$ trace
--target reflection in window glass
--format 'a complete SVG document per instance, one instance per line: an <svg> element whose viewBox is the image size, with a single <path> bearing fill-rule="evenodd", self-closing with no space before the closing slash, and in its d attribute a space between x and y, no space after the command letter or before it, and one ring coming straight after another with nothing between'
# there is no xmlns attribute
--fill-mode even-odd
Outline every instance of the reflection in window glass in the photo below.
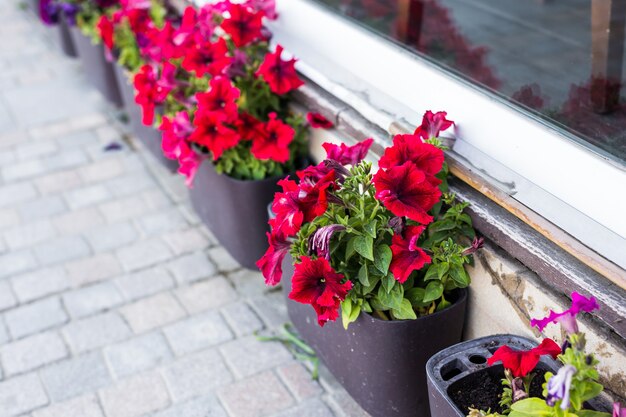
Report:
<svg viewBox="0 0 626 417"><path fill-rule="evenodd" d="M622 163L626 163L626 106L622 85L624 74L624 23L626 12L626 1L620 0L322 0L315 0L375 31L400 43L470 80L503 96L600 149Z"/></svg>

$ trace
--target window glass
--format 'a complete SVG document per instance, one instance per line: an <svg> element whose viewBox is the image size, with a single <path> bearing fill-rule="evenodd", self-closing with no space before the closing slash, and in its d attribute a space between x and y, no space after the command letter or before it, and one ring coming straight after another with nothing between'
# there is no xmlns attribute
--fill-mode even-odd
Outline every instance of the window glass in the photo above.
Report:
<svg viewBox="0 0 626 417"><path fill-rule="evenodd" d="M378 33L474 83L496 94L569 134L572 138L621 163L626 164L626 106L622 84L624 73L624 24L626 13L626 1L619 0L319 0L314 0Z"/></svg>

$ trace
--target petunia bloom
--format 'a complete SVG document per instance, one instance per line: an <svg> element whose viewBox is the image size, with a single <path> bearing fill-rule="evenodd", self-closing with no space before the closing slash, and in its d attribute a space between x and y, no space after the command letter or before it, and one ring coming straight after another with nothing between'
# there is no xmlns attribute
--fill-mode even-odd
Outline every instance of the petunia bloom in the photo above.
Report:
<svg viewBox="0 0 626 417"><path fill-rule="evenodd" d="M626 417L626 408L621 407L620 403L616 402L613 405L613 412L612 417Z"/></svg>
<svg viewBox="0 0 626 417"><path fill-rule="evenodd" d="M214 77L223 74L228 66L230 65L231 59L228 55L228 48L225 39L221 38L215 42L206 41L195 43L192 47L188 48L182 63L182 67L189 72L194 72L197 77L202 77L208 74Z"/></svg>
<svg viewBox="0 0 626 417"><path fill-rule="evenodd" d="M224 31L230 35L236 47L242 47L247 45L257 39L261 37L262 21L263 13L253 11L244 5L240 4L230 4L228 11L229 16L224 20L221 26Z"/></svg>
<svg viewBox="0 0 626 417"><path fill-rule="evenodd" d="M439 137L441 131L446 130L454 124L454 122L446 119L447 113L442 111L435 113L429 110L424 114L421 126L420 126L415 130L414 134L425 140Z"/></svg>
<svg viewBox="0 0 626 417"><path fill-rule="evenodd" d="M268 122L260 126L257 130L257 134L253 141L251 151L254 156L259 159L264 160L270 159L280 163L286 163L290 158L290 151L289 147L295 135L294 128L278 119L275 112L270 113Z"/></svg>
<svg viewBox="0 0 626 417"><path fill-rule="evenodd" d="M255 10L263 12L264 16L271 20L275 20L279 17L276 11L276 0L248 0L247 4Z"/></svg>
<svg viewBox="0 0 626 417"><path fill-rule="evenodd" d="M393 167L387 170L378 170L373 179L376 191L375 197L379 200L395 215L401 217L405 216L424 225L432 222L433 218L426 213L440 200L441 191L426 179L426 174L409 161L402 165Z"/></svg>
<svg viewBox="0 0 626 417"><path fill-rule="evenodd" d="M294 59L287 61L282 60L281 55L284 49L281 45L277 45L275 53L267 53L263 62L255 74L261 76L268 84L271 91L277 94L282 95L303 85L304 83L298 76L295 67L296 60Z"/></svg>
<svg viewBox="0 0 626 417"><path fill-rule="evenodd" d="M179 166L178 173L179 173L186 177L186 185L191 188L197 171L199 167L202 162L202 158L194 151L188 146L182 148L181 147L182 151L178 158Z"/></svg>
<svg viewBox="0 0 626 417"><path fill-rule="evenodd" d="M547 394L546 403L550 406L554 406L558 400L561 400L560 408L563 410L567 410L570 405L570 390L572 381L572 377L576 374L577 370L573 365L565 365L559 369L557 373L550 378L547 383Z"/></svg>
<svg viewBox="0 0 626 417"><path fill-rule="evenodd" d="M331 143L325 143L321 146L326 150L328 159L336 160L343 165L356 165L364 159L373 142L373 139L369 138L358 143L352 146L348 146L342 142L339 146Z"/></svg>
<svg viewBox="0 0 626 417"><path fill-rule="evenodd" d="M547 338L542 341L540 345L527 351L517 351L505 345L497 349L494 353L486 362L492 366L495 362L502 361L503 366L511 371L514 377L523 377L535 369L542 355L550 355L555 359L561 352L561 348L552 340Z"/></svg>
<svg viewBox="0 0 626 417"><path fill-rule="evenodd" d="M291 246L291 242L289 242L285 236L279 233L272 232L267 234L269 246L263 257L256 262L257 267L260 269L264 277L266 285L273 286L278 284L282 277L282 263Z"/></svg>
<svg viewBox="0 0 626 417"><path fill-rule="evenodd" d="M104 44L109 51L113 49L114 43L114 30L113 23L106 15L102 15L98 21L96 25L97 30Z"/></svg>
<svg viewBox="0 0 626 417"><path fill-rule="evenodd" d="M237 132L224 124L226 118L225 114L218 112L202 112L198 109L193 123L196 128L189 137L190 141L206 147L213 153L213 160L219 159L223 152L235 146L239 143L240 138Z"/></svg>
<svg viewBox="0 0 626 417"><path fill-rule="evenodd" d="M344 276L333 270L328 260L321 258L314 260L308 257L303 256L300 263L296 263L294 273L292 279L292 290L289 295L289 298L295 301L306 304L311 304L317 313L319 326L323 326L329 321L335 321L338 317L340 304L345 298L352 287L352 283L348 280L344 282Z"/></svg>
<svg viewBox="0 0 626 417"><path fill-rule="evenodd" d="M401 165L408 161L412 162L417 168L426 173L429 180L433 185L437 185L441 182L434 176L441 171L444 161L444 154L442 150L430 144L424 143L417 135L396 135L393 140L393 146L387 148L379 161L379 167L387 169Z"/></svg>
<svg viewBox="0 0 626 417"><path fill-rule="evenodd" d="M334 127L334 124L320 113L309 112L306 116L309 125L313 128L330 129Z"/></svg>
<svg viewBox="0 0 626 417"><path fill-rule="evenodd" d="M141 67L134 77L134 85L136 92L135 102L142 107L143 115L143 123L148 126L153 124L154 117L154 112L156 104L160 104L165 100L171 89L166 83L160 82L158 78L156 69L151 65L146 64ZM166 68L167 66L162 67Z"/></svg>
<svg viewBox="0 0 626 417"><path fill-rule="evenodd" d="M599 309L599 305L594 297L587 298L574 291L571 295L572 303L571 308L558 314L551 309L548 316L542 319L532 319L530 323L541 331L550 323L559 323L568 334L577 333L578 331L578 327L575 316L581 312L590 312L594 310Z"/></svg>
<svg viewBox="0 0 626 417"><path fill-rule="evenodd" d="M405 282L413 271L420 270L426 264L431 262L431 258L427 255L421 247L417 246L417 241L426 227L424 226L409 226L404 229L404 236L397 234L393 234L391 248L393 257L390 265L390 269L397 281L401 283Z"/></svg>
<svg viewBox="0 0 626 417"><path fill-rule="evenodd" d="M183 147L188 146L186 142L187 138L193 130L193 126L191 125L188 113L184 111L179 112L173 117L164 116L160 125L159 130L162 131L162 149L165 156L170 159L178 159L184 152Z"/></svg>
<svg viewBox="0 0 626 417"><path fill-rule="evenodd" d="M238 115L238 109L236 101L240 96L240 90L235 87L229 78L222 76L211 78L209 91L205 93L197 93L195 96L198 102L198 111L205 112L209 111L214 112L222 112L228 121L234 121Z"/></svg>
<svg viewBox="0 0 626 417"><path fill-rule="evenodd" d="M335 233L345 230L345 226L337 224L333 224L325 226L318 229L309 237L308 247L308 251L311 255L316 253L317 257L324 258L330 261L330 240Z"/></svg>

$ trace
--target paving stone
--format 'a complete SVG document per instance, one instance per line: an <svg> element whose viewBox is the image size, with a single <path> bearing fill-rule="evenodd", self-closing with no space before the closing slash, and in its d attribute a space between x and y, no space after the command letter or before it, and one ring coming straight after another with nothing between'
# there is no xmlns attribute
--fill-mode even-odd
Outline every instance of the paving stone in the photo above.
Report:
<svg viewBox="0 0 626 417"><path fill-rule="evenodd" d="M33 255L29 250L21 250L23 251L11 252L0 256L0 278L4 278L35 268L37 265L37 261Z"/></svg>
<svg viewBox="0 0 626 417"><path fill-rule="evenodd" d="M180 212L175 207L167 210L143 216L138 221L140 228L146 236L152 236L161 234L175 230L183 229L187 226L187 222Z"/></svg>
<svg viewBox="0 0 626 417"><path fill-rule="evenodd" d="M138 417L145 414L162 409L169 405L169 396L167 390L163 381L159 374L155 373L135 376L119 382L115 386L106 388L100 391L100 397L107 417Z"/></svg>
<svg viewBox="0 0 626 417"><path fill-rule="evenodd" d="M24 160L32 159L40 157L44 155L55 153L58 149L55 143L51 141L42 141L35 143L26 143L19 146L15 147L14 151L18 159L23 161Z"/></svg>
<svg viewBox="0 0 626 417"><path fill-rule="evenodd" d="M85 164L89 162L87 155L80 149L69 149L59 153L56 155L47 157L43 159L45 166L50 170L60 170L64 169L77 167Z"/></svg>
<svg viewBox="0 0 626 417"><path fill-rule="evenodd" d="M33 417L105 417L100 407L98 399L95 394L89 394L44 408L33 412Z"/></svg>
<svg viewBox="0 0 626 417"><path fill-rule="evenodd" d="M62 192L68 190L78 187L83 183L76 171L72 170L67 170L59 172L52 173L34 180L34 183L41 194L46 195Z"/></svg>
<svg viewBox="0 0 626 417"><path fill-rule="evenodd" d="M57 402L65 400L95 391L109 384L111 380L100 352L93 352L87 354L57 363L49 366L40 371L40 375L48 393L53 401Z"/></svg>
<svg viewBox="0 0 626 417"><path fill-rule="evenodd" d="M29 182L21 182L19 183L11 184L0 187L0 207L12 206L36 198L37 193L34 187Z"/></svg>
<svg viewBox="0 0 626 417"><path fill-rule="evenodd" d="M53 222L59 233L68 235L73 234L80 234L103 224L104 224L104 218L95 208L91 207L79 210L74 210L71 212L53 219Z"/></svg>
<svg viewBox="0 0 626 417"><path fill-rule="evenodd" d="M112 223L130 219L142 216L148 212L149 208L143 199L139 196L135 195L111 201L108 201L100 205L99 208L108 223Z"/></svg>
<svg viewBox="0 0 626 417"><path fill-rule="evenodd" d="M201 251L193 254L183 256L172 261L168 265L168 267L173 274L178 283L189 283L210 277L216 274L217 270L208 258Z"/></svg>
<svg viewBox="0 0 626 417"><path fill-rule="evenodd" d="M101 226L91 230L86 236L86 237L94 251L99 252L103 252L109 250L114 250L130 244L136 241L138 237L138 233L132 224L128 222L118 223Z"/></svg>
<svg viewBox="0 0 626 417"><path fill-rule="evenodd" d="M149 176L132 174L133 175L126 175L115 178L105 182L108 188L114 196L119 197L133 195L143 191L147 190L156 186L153 180Z"/></svg>
<svg viewBox="0 0 626 417"><path fill-rule="evenodd" d="M175 354L181 355L200 350L209 347L214 346L229 340L233 339L233 334L219 313L215 312L208 312L203 314L197 315L172 325L165 328L164 332Z"/></svg>
<svg viewBox="0 0 626 417"><path fill-rule="evenodd" d="M160 188L150 189L139 194L150 210L158 210L167 208L172 206L174 204L172 202L163 191ZM142 162L141 164L142 169L145 169Z"/></svg>
<svg viewBox="0 0 626 417"><path fill-rule="evenodd" d="M209 249L208 253L211 260L213 260L217 267L220 272L230 272L242 268L223 247L219 246Z"/></svg>
<svg viewBox="0 0 626 417"><path fill-rule="evenodd" d="M232 302L238 298L237 294L228 280L221 276L217 276L205 281L180 288L175 291L176 296L188 313L193 314L206 310L218 308Z"/></svg>
<svg viewBox="0 0 626 417"><path fill-rule="evenodd" d="M68 353L64 343L60 336L54 332L47 332L45 333L37 334L3 346L0 349L0 357L4 371L8 376L23 373L40 367L47 364L67 357Z"/></svg>
<svg viewBox="0 0 626 417"><path fill-rule="evenodd" d="M135 333L140 333L174 322L185 316L185 313L183 309L172 295L166 293L162 293L136 302L122 307L120 311Z"/></svg>
<svg viewBox="0 0 626 417"><path fill-rule="evenodd" d="M161 333L149 333L118 344L110 346L104 349L104 354L108 364L115 378L119 378L154 368L168 360L173 356L165 338Z"/></svg>
<svg viewBox="0 0 626 417"><path fill-rule="evenodd" d="M39 160L31 160L28 161L11 164L2 168L2 177L7 182L13 182L26 179L43 174L47 169L45 165Z"/></svg>
<svg viewBox="0 0 626 417"><path fill-rule="evenodd" d="M151 266L169 259L172 255L172 253L164 243L155 239L140 242L117 251L118 257L126 271L133 271Z"/></svg>
<svg viewBox="0 0 626 417"><path fill-rule="evenodd" d="M48 196L22 204L19 209L21 217L26 221L29 221L47 218L58 215L67 211L66 205L63 199L58 196Z"/></svg>
<svg viewBox="0 0 626 417"><path fill-rule="evenodd" d="M151 415L151 417L229 417L224 409L215 395L209 395L203 397L179 404L173 406L166 410Z"/></svg>
<svg viewBox="0 0 626 417"><path fill-rule="evenodd" d="M45 405L48 403L48 398L36 374L27 374L29 375L20 376L0 383L0 404L3 404L0 408L0 417L14 417Z"/></svg>
<svg viewBox="0 0 626 417"><path fill-rule="evenodd" d="M110 309L123 303L123 298L115 285L110 282L103 282L66 293L63 297L64 304L69 314L74 318L79 318L94 314L102 311Z"/></svg>
<svg viewBox="0 0 626 417"><path fill-rule="evenodd" d="M93 183L111 179L123 174L126 170L123 164L117 159L110 159L102 160L80 168L79 173L84 183Z"/></svg>
<svg viewBox="0 0 626 417"><path fill-rule="evenodd" d="M35 222L21 225L11 229L9 229L4 233L4 237L9 247L14 250L16 249L25 248L50 239L56 236L56 232L49 220L42 220Z"/></svg>
<svg viewBox="0 0 626 417"><path fill-rule="evenodd" d="M10 310L5 313L5 320L8 328L14 339L16 339L57 326L66 322L68 318L62 307L58 298L48 298Z"/></svg>
<svg viewBox="0 0 626 417"><path fill-rule="evenodd" d="M231 328L238 337L246 336L260 330L264 327L263 323L247 304L244 302L238 302L228 305L221 309L221 313Z"/></svg>
<svg viewBox="0 0 626 417"><path fill-rule="evenodd" d="M262 296L270 290L265 284L264 278L260 272L242 269L228 275L230 280L234 283L235 287L239 293L250 297L257 296Z"/></svg>
<svg viewBox="0 0 626 417"><path fill-rule="evenodd" d="M93 205L106 200L111 197L108 189L103 185L97 184L99 185L93 185L69 191L65 195L66 201L71 209L75 209Z"/></svg>
<svg viewBox="0 0 626 417"><path fill-rule="evenodd" d="M269 293L264 296L250 297L249 302L253 309L266 325L267 327L272 329L283 326L285 323L289 322L286 306L282 292L278 291Z"/></svg>
<svg viewBox="0 0 626 417"><path fill-rule="evenodd" d="M106 253L102 253L91 257L82 259L72 262L66 264L69 282L72 287L80 287L87 284L93 283L116 276L122 272L121 267L116 257L111 254Z"/></svg>
<svg viewBox="0 0 626 417"><path fill-rule="evenodd" d="M319 384L312 379L311 373L304 368L301 363L292 363L280 367L276 370L279 376L295 398L299 401L302 401L321 394L323 391Z"/></svg>
<svg viewBox="0 0 626 417"><path fill-rule="evenodd" d="M17 305L17 300L12 291L8 281L0 281L0 311L8 309Z"/></svg>
<svg viewBox="0 0 626 417"><path fill-rule="evenodd" d="M4 209L0 209L0 230L1 230L17 226L21 223L21 219L16 209L10 208L6 208Z"/></svg>
<svg viewBox="0 0 626 417"><path fill-rule="evenodd" d="M330 404L332 409L335 410L337 415L344 417L370 417L370 415L363 410L349 395L345 390L342 389L329 396L327 400Z"/></svg>
<svg viewBox="0 0 626 417"><path fill-rule="evenodd" d="M69 281L64 268L59 266L49 268L39 269L35 271L17 276L11 279L11 282L16 295L21 302L27 302L50 295L63 291L69 287Z"/></svg>
<svg viewBox="0 0 626 417"><path fill-rule="evenodd" d="M335 415L323 401L319 399L312 399L302 403L291 409L284 412L279 413L274 417L334 417Z"/></svg>
<svg viewBox="0 0 626 417"><path fill-rule="evenodd" d="M38 245L34 247L34 251L40 263L44 265L49 265L69 261L90 255L90 249L89 247L83 238L75 236L70 236L66 237L56 238Z"/></svg>
<svg viewBox="0 0 626 417"><path fill-rule="evenodd" d="M141 298L156 294L163 291L173 288L175 283L173 279L167 271L161 267L158 266L153 268L127 275L116 279L115 283L118 287L126 299L132 301Z"/></svg>
<svg viewBox="0 0 626 417"><path fill-rule="evenodd" d="M163 370L163 375L172 397L175 402L179 402L205 394L211 393L215 389L231 382L234 379L217 351L213 350L209 350L204 352L186 357L178 360Z"/></svg>
<svg viewBox="0 0 626 417"><path fill-rule="evenodd" d="M175 255L180 255L186 253L204 249L209 246L209 241L202 233L195 229L188 229L186 230L175 231L167 234L163 237L166 242Z"/></svg>
<svg viewBox="0 0 626 417"><path fill-rule="evenodd" d="M220 346L219 349L229 366L237 377L246 377L262 371L266 370L293 360L291 353L279 342L267 341L261 341L252 335Z"/></svg>
<svg viewBox="0 0 626 417"><path fill-rule="evenodd" d="M235 382L229 386L223 387L218 390L218 396L231 417L260 417L279 412L288 408L294 404L294 401L287 390L273 373L268 371L241 381Z"/></svg>
<svg viewBox="0 0 626 417"><path fill-rule="evenodd" d="M4 321L0 315L0 345L7 343L10 339L8 332L5 326ZM0 378L1 376L1 371L0 373Z"/></svg>
<svg viewBox="0 0 626 417"><path fill-rule="evenodd" d="M116 312L107 313L81 320L72 322L62 330L73 352L80 353L112 344L127 339L132 334L128 326Z"/></svg>

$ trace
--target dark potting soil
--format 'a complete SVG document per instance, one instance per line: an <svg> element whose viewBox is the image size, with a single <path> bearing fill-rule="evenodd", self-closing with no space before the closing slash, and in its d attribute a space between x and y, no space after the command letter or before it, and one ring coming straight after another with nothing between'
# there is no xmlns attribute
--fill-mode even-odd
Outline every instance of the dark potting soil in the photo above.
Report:
<svg viewBox="0 0 626 417"><path fill-rule="evenodd" d="M499 404L504 386L502 385L501 380L503 376L502 368L500 367L500 372L493 372L494 368L488 368L469 375L461 379L450 386L448 393L451 399L464 414L469 413L469 407L480 410L488 410L501 413L502 410ZM542 398L542 386L544 379L545 370L536 369L534 378L531 383L530 396Z"/></svg>

